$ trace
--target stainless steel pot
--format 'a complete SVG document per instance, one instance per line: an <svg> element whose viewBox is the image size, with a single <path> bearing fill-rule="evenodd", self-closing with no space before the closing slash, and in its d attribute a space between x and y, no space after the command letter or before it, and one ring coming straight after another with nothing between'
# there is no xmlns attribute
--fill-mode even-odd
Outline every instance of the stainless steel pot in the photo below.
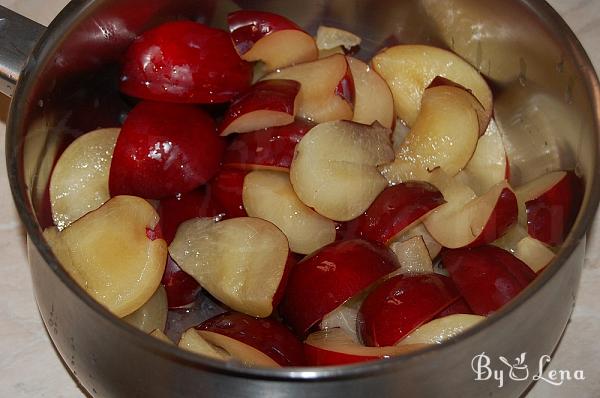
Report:
<svg viewBox="0 0 600 398"><path fill-rule="evenodd" d="M351 30L365 39L359 56L367 57L385 44L397 42L428 43L451 48L483 71L492 85L497 99L495 116L504 129L506 144L527 150L516 151L511 163L517 184L541 173L527 159L549 159L556 149L559 156L549 160L558 167L577 167L585 176L586 194L578 220L554 263L517 298L481 324L448 343L399 358L353 366L325 368L249 369L192 355L150 337L120 321L94 301L64 272L42 237L41 228L48 223L46 188L53 163L65 140L92 128L115 126L128 106L119 98L116 88L119 58L132 38L142 31L165 20L183 16L223 26L226 13L238 5L226 0L73 0L46 30L6 9L0 9L0 72L6 79L1 91L13 96L7 128L7 166L14 199L27 232L32 276L39 309L49 334L67 366L91 395L102 397L265 396L281 397L448 396L475 397L521 395L532 381L506 381L501 389L496 380L476 381L471 362L475 355L485 352L493 361L502 355L511 359L526 351L527 364L535 369L541 355L553 353L572 311L584 256L585 236L598 205L600 190L598 165L600 122L600 87L592 67L577 39L556 13L541 0L377 0L238 1L242 8L266 9L284 14L313 32L321 22Z"/></svg>

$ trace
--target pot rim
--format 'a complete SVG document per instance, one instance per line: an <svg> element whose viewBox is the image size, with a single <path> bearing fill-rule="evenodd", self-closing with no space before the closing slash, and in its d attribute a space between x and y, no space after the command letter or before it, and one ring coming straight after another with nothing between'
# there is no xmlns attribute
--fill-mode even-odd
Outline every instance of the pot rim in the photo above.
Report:
<svg viewBox="0 0 600 398"><path fill-rule="evenodd" d="M585 236L594 218L600 199L600 167L594 167L586 182L589 193L575 224L552 264L522 292L501 309L478 324L445 343L428 347L398 357L352 365L328 367L290 367L278 369L262 368L249 368L233 363L225 363L188 352L154 338L120 320L85 292L60 265L45 241L28 197L23 175L22 153L23 148L18 136L24 128L23 121L18 117L25 111L35 80L56 48L78 20L93 13L97 6L94 0L71 1L50 25L34 49L21 75L10 107L6 138L6 150L8 175L14 201L29 238L33 243L46 263L63 283L83 302L117 329L122 329L134 344L138 344L141 348L186 366L236 377L267 380L288 381L316 380L321 381L351 379L396 371L414 359L433 355L468 340L474 335L484 332L534 296L546 282L555 276ZM556 11L544 0L519 0L546 26L552 26L551 35L575 62L584 77L586 94L591 101L594 124L596 153L600 154L600 83L589 58L575 35ZM597 156L593 162L597 166Z"/></svg>

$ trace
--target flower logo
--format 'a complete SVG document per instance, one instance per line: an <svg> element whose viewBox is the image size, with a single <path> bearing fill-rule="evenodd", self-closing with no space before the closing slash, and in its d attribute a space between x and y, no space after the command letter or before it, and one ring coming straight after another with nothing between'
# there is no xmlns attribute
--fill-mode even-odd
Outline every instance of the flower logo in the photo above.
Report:
<svg viewBox="0 0 600 398"><path fill-rule="evenodd" d="M529 375L528 365L525 362L526 357L526 353L521 353L520 357L516 357L512 365L504 356L500 356L497 358L509 368L509 376L511 380L520 381L528 379Z"/></svg>

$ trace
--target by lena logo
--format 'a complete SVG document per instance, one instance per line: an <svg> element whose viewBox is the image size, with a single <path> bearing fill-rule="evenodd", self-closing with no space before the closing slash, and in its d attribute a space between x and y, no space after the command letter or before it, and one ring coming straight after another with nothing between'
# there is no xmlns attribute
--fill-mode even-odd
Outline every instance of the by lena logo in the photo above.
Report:
<svg viewBox="0 0 600 398"><path fill-rule="evenodd" d="M506 379L517 381L523 381L528 380L545 382L555 386L560 386L566 381L576 380L581 381L586 379L583 370L550 370L544 376L544 367L552 358L548 355L542 355L537 362L537 369L530 369L526 361L526 353L522 353L511 362L503 356L498 357L499 364L492 364L491 358L484 352L474 356L471 362L472 369L476 376L474 380L477 381L496 380L498 384L498 389L504 386Z"/></svg>

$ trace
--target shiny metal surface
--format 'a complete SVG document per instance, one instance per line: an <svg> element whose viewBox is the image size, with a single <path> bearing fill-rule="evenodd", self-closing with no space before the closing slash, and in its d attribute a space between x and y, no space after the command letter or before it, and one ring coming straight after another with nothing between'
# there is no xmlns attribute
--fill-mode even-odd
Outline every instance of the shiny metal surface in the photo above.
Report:
<svg viewBox="0 0 600 398"><path fill-rule="evenodd" d="M490 395L507 397L521 395L529 383L510 381L500 390L494 381L475 381L470 365L471 357L484 351L491 356L515 357L525 351L530 365L536 367L539 356L552 353L570 316L583 261L585 234L597 208L600 195L599 173L600 89L593 68L573 34L552 9L542 1L420 0L240 1L238 5L230 1L120 0L73 0L46 31L21 75L8 121L7 164L15 201L29 235L29 247L33 279L40 311L53 342L71 370L92 395L102 397L265 396L288 397L313 396L448 396L477 397ZM352 30L365 38L359 57L366 59L382 46L398 43L427 43L451 48L480 68L489 79L497 99L496 115L508 142L521 143L528 126L537 128L540 135L551 138L560 152L556 167L576 166L586 179L586 195L578 220L556 260L530 287L501 311L449 343L395 359L345 367L282 369L247 369L231 364L224 364L187 353L149 337L113 317L84 293L61 268L41 236L41 228L49 223L44 197L52 165L63 144L90 128L115 126L129 106L118 94L116 87L119 57L135 34L164 20L184 16L222 26L226 13L239 6L277 11L299 22L314 33L320 22ZM545 113L573 126L567 129L556 123L543 123ZM523 166L517 183L535 177L535 173Z"/></svg>
<svg viewBox="0 0 600 398"><path fill-rule="evenodd" d="M0 6L0 92L8 96L12 95L20 73L31 51L45 30L45 27L18 14L4 7Z"/></svg>

